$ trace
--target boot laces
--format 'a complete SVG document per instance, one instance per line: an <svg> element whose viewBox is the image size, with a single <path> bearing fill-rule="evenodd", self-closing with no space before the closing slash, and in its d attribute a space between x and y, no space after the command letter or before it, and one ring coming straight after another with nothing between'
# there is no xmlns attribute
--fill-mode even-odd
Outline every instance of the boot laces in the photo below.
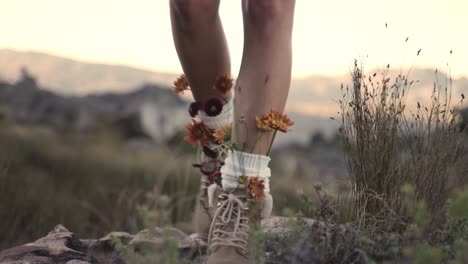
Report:
<svg viewBox="0 0 468 264"><path fill-rule="evenodd" d="M237 195L230 193L224 193L219 196L220 200L210 228L208 243L210 251L214 251L221 246L233 247L240 253L247 256L248 248L248 241L250 228L246 204L247 196L243 195Z"/></svg>

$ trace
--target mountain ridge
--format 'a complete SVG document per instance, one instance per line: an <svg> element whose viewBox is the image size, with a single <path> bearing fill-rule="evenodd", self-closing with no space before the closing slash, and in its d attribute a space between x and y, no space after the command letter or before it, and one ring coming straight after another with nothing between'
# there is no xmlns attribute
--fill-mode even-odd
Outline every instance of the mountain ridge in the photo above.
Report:
<svg viewBox="0 0 468 264"><path fill-rule="evenodd" d="M135 89L144 83L156 83L166 88L170 87L177 75L169 73L160 73L129 66L97 63L89 63L33 51L25 52L8 49L0 49L0 76L11 82L16 81L23 66L37 78L41 85L58 94L65 95L85 95L108 92L124 93ZM337 114L338 106L333 100L338 101L341 97L340 84L351 84L351 79L350 75L342 74L343 75L330 76L312 75L292 80L286 111L312 116L330 117ZM420 80L413 86L407 102L423 101L429 98L435 78L434 69L423 68L411 70L410 80ZM453 79L452 91L454 95L468 94L468 78ZM445 79L444 73L439 73L440 81ZM191 100L190 95L183 95L184 99ZM394 70L392 74L398 73Z"/></svg>

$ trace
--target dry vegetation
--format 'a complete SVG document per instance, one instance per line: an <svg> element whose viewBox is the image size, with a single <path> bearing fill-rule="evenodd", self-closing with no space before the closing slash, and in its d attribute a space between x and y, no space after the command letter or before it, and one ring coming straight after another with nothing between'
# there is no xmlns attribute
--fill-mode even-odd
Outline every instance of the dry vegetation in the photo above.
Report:
<svg viewBox="0 0 468 264"><path fill-rule="evenodd" d="M454 204L450 202L453 198L466 196L466 191L460 195L455 188L461 179L467 178L463 157L465 132L461 128L459 115L464 98L462 94L459 101L452 106L450 79L441 84L436 76L429 106L415 101L415 110L407 109L405 98L414 82L409 79L408 75L388 76L389 66L383 72L366 75L361 66L356 63L352 75L353 87L342 87L343 98L339 101L341 118L339 122L347 159L351 191L338 204L351 204L351 208L337 207L339 211L350 212L346 220L354 225L359 232L375 241L385 241L391 244L392 237L397 237L391 256L402 261L406 258L418 263L435 263L446 262L454 258L455 247L467 246L466 214L468 207L462 200L466 198L456 200L458 214L454 216ZM451 208L452 215L447 208Z"/></svg>

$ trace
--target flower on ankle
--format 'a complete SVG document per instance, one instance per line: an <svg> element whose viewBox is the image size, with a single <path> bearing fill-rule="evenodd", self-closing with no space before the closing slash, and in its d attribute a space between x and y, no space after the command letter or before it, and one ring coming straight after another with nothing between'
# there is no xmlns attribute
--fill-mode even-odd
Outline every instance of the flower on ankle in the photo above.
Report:
<svg viewBox="0 0 468 264"><path fill-rule="evenodd" d="M259 117L258 115L256 118L256 124L257 128L264 132L269 132L273 131L278 130L284 133L286 133L287 132L289 127L295 124L294 123L293 121L289 119L287 115L280 112L272 109L272 110Z"/></svg>
<svg viewBox="0 0 468 264"><path fill-rule="evenodd" d="M202 162L202 163L195 166L195 167L199 167L202 174L209 176L211 175L218 170L219 170L219 167L217 162L213 160L209 160L209 161Z"/></svg>
<svg viewBox="0 0 468 264"><path fill-rule="evenodd" d="M219 99L214 97L206 101L204 107L205 114L211 117L217 116L218 115L222 112L223 108L223 102Z"/></svg>
<svg viewBox="0 0 468 264"><path fill-rule="evenodd" d="M190 105L188 110L191 117L193 118L198 115L198 111L200 110L201 106L202 105L198 102L192 102Z"/></svg>
<svg viewBox="0 0 468 264"><path fill-rule="evenodd" d="M176 94L183 94L184 91L190 90L188 80L187 80L185 75L183 74L182 74L174 81L173 85L173 89Z"/></svg>
<svg viewBox="0 0 468 264"><path fill-rule="evenodd" d="M215 130L213 134L213 141L218 144L223 144L230 141L231 137L232 124L227 124L221 126L216 129Z"/></svg>
<svg viewBox="0 0 468 264"><path fill-rule="evenodd" d="M219 77L218 77L214 85L214 89L218 91L222 94L225 95L229 92L233 85L233 79L228 76L230 75L223 75Z"/></svg>
<svg viewBox="0 0 468 264"><path fill-rule="evenodd" d="M250 195L252 199L256 201L260 201L264 199L265 197L264 188L265 188L264 184L264 180L260 179L256 177L250 177L249 179L248 190Z"/></svg>
<svg viewBox="0 0 468 264"><path fill-rule="evenodd" d="M187 136L183 139L195 145L199 142L202 147L206 145L208 141L212 140L212 133L208 127L201 121L201 122L194 120L192 120L186 127L187 132Z"/></svg>

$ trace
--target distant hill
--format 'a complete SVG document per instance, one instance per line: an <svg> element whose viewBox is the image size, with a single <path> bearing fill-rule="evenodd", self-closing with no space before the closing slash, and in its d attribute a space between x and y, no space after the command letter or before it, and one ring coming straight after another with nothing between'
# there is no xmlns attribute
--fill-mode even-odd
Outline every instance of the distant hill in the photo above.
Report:
<svg viewBox="0 0 468 264"><path fill-rule="evenodd" d="M22 52L0 48L0 77L9 81L15 81L19 76L21 68L26 67L31 74L38 78L40 84L50 90L63 95L83 95L104 92L126 92L136 88L143 83L157 83L168 88L177 76L176 74L154 72L131 67L82 62L38 52ZM351 83L350 75L334 76L328 76L312 75L305 78L292 80L288 104L288 111L298 112L306 114L328 116L336 112L337 108L332 101L340 98L340 83ZM434 81L434 69L414 69L410 76L411 80L420 80L412 89L409 99L413 101L421 100L429 95ZM468 79L464 78L453 81L453 91L454 95L462 93L468 94ZM445 77L442 73L439 77L440 81L445 81Z"/></svg>
<svg viewBox="0 0 468 264"><path fill-rule="evenodd" d="M82 62L70 59L37 52L22 52L5 49L0 49L0 77L10 82L15 81L19 78L21 68L25 67L33 75L37 77L40 84L54 92L65 95L84 95L92 93L109 92L126 92L137 87L143 83L156 83L166 86L171 83L175 76L174 74L158 73L125 66L111 65Z"/></svg>

